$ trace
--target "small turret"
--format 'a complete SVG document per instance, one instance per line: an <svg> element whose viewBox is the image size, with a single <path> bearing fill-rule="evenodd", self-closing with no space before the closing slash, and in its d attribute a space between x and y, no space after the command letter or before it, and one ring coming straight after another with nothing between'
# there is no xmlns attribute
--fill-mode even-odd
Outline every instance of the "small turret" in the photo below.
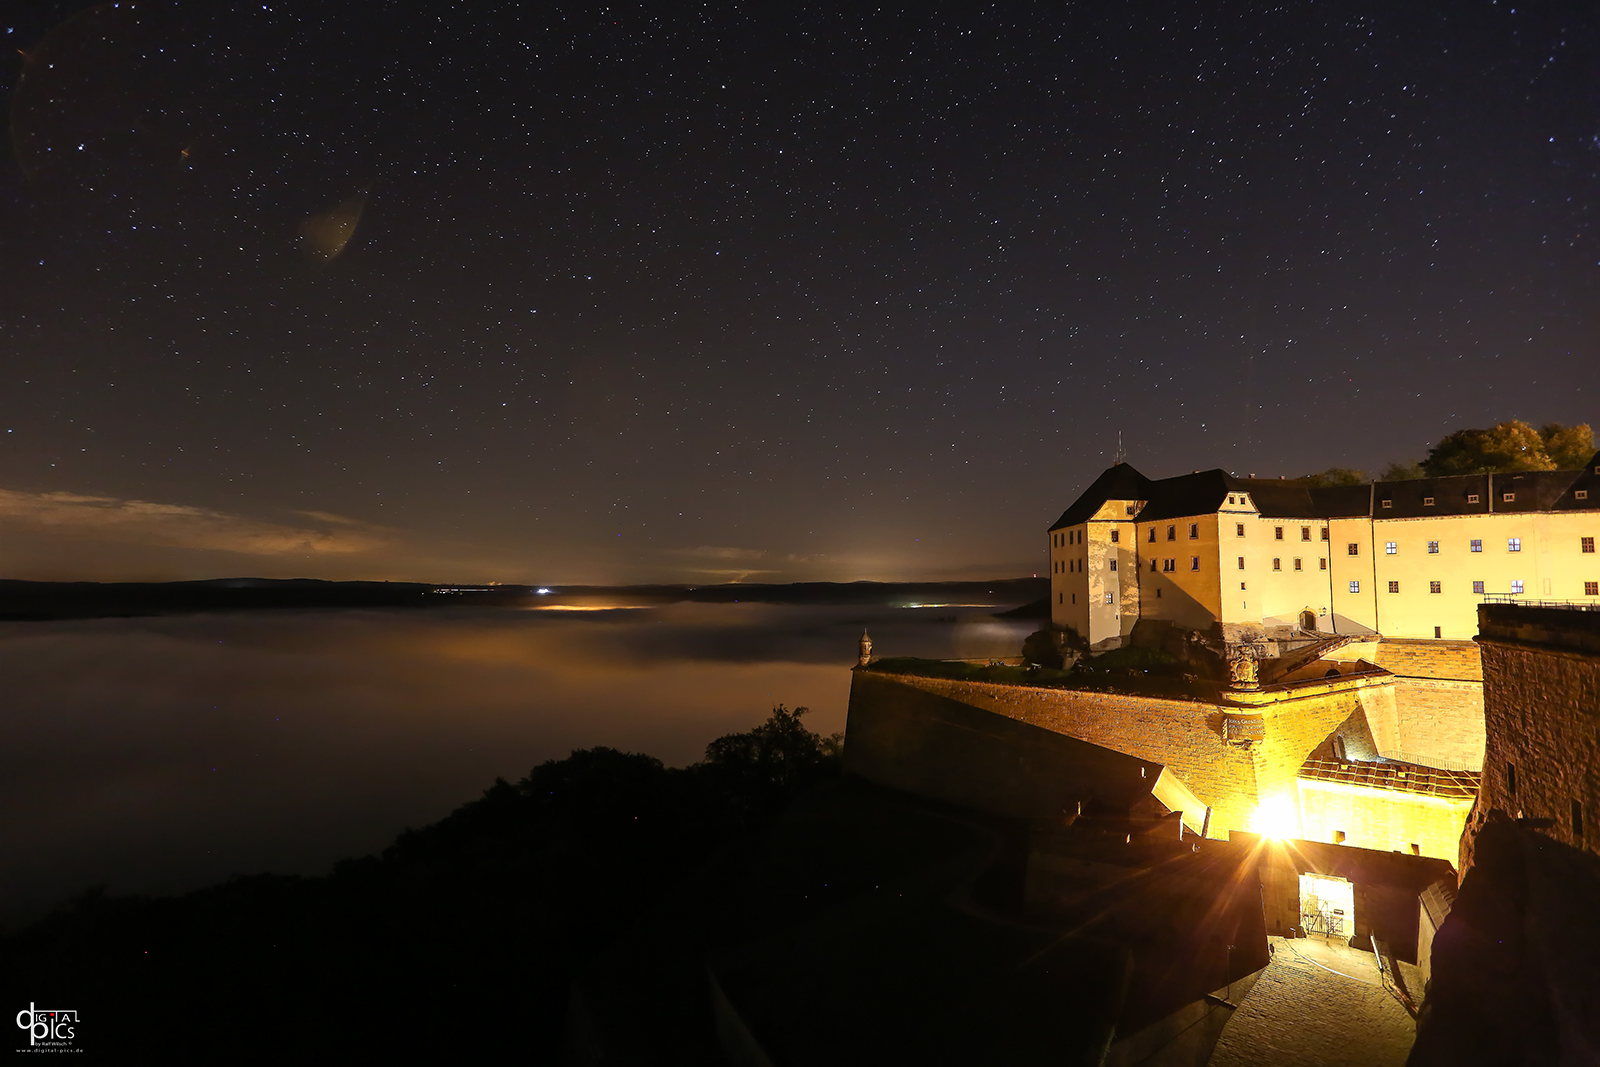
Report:
<svg viewBox="0 0 1600 1067"><path fill-rule="evenodd" d="M865 628L859 643L859 665L863 667L868 665L871 659L872 643L871 639Z"/></svg>

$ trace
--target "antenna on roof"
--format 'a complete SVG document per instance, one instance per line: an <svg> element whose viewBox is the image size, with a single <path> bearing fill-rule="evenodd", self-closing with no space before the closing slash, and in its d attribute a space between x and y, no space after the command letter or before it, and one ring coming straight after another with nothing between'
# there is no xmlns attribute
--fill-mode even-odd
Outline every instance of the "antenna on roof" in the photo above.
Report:
<svg viewBox="0 0 1600 1067"><path fill-rule="evenodd" d="M1114 458L1114 465L1119 465L1126 462L1126 454L1122 442L1122 434L1119 429L1118 436L1118 446Z"/></svg>

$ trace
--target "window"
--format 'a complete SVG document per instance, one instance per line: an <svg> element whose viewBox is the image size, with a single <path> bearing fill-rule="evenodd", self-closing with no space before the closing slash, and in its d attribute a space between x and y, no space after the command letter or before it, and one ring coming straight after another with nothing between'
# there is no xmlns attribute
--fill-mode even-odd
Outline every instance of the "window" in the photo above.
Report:
<svg viewBox="0 0 1600 1067"><path fill-rule="evenodd" d="M1520 594L1524 592L1524 584L1522 580L1512 580L1510 584L1510 592L1513 594Z"/></svg>
<svg viewBox="0 0 1600 1067"><path fill-rule="evenodd" d="M1581 551L1587 554L1591 554L1595 553L1595 537L1581 537Z"/></svg>
<svg viewBox="0 0 1600 1067"><path fill-rule="evenodd" d="M1246 588L1246 583L1241 581L1240 586L1241 591L1244 591Z"/></svg>
<svg viewBox="0 0 1600 1067"><path fill-rule="evenodd" d="M1169 525L1167 528L1167 540L1171 541L1176 539L1175 526Z"/></svg>
<svg viewBox="0 0 1600 1067"><path fill-rule="evenodd" d="M1281 571L1281 558L1273 558L1273 571Z"/></svg>
<svg viewBox="0 0 1600 1067"><path fill-rule="evenodd" d="M1076 602L1076 596L1074 592L1072 595L1072 603L1075 604Z"/></svg>
<svg viewBox="0 0 1600 1067"><path fill-rule="evenodd" d="M1581 839L1584 835L1583 805L1581 801L1574 798L1571 802L1571 828L1573 837Z"/></svg>
<svg viewBox="0 0 1600 1067"><path fill-rule="evenodd" d="M1118 562L1115 558L1109 561L1109 569L1113 572L1117 571L1118 567Z"/></svg>
<svg viewBox="0 0 1600 1067"><path fill-rule="evenodd" d="M1357 556L1359 553L1359 547L1358 543L1348 543L1347 548L1347 554L1350 556Z"/></svg>
<svg viewBox="0 0 1600 1067"><path fill-rule="evenodd" d="M1107 592L1105 595L1105 603L1110 604L1114 603L1114 594L1111 592Z"/></svg>
<svg viewBox="0 0 1600 1067"><path fill-rule="evenodd" d="M1351 580L1349 583L1349 593L1360 593L1360 582L1357 580Z"/></svg>
<svg viewBox="0 0 1600 1067"><path fill-rule="evenodd" d="M1136 511L1136 505L1127 505L1125 510L1127 515L1131 516L1135 515Z"/></svg>
<svg viewBox="0 0 1600 1067"><path fill-rule="evenodd" d="M1434 635L1435 639L1442 638L1442 627L1438 626L1434 626ZM1413 845L1413 849L1417 848Z"/></svg>
<svg viewBox="0 0 1600 1067"><path fill-rule="evenodd" d="M1293 569L1296 571L1300 571L1303 569L1302 564L1302 558L1295 558L1293 562Z"/></svg>
<svg viewBox="0 0 1600 1067"><path fill-rule="evenodd" d="M1151 569L1153 572L1157 570L1157 565L1158 561L1155 559L1151 559Z"/></svg>
<svg viewBox="0 0 1600 1067"><path fill-rule="evenodd" d="M1470 551L1474 553L1480 553L1483 551L1481 539L1474 539L1470 541Z"/></svg>
<svg viewBox="0 0 1600 1067"><path fill-rule="evenodd" d="M1521 538L1508 538L1508 552L1521 552Z"/></svg>
<svg viewBox="0 0 1600 1067"><path fill-rule="evenodd" d="M1301 532L1301 541L1311 541L1311 527L1302 527Z"/></svg>
<svg viewBox="0 0 1600 1067"><path fill-rule="evenodd" d="M1392 507L1392 499L1384 499L1381 503L1382 508L1388 509Z"/></svg>
<svg viewBox="0 0 1600 1067"><path fill-rule="evenodd" d="M1120 543L1120 530L1114 528L1110 533L1110 539L1111 543Z"/></svg>
<svg viewBox="0 0 1600 1067"><path fill-rule="evenodd" d="M1431 496L1423 497L1423 502L1424 506L1434 506L1435 502L1435 498Z"/></svg>
<svg viewBox="0 0 1600 1067"><path fill-rule="evenodd" d="M1320 541L1326 542L1330 540L1330 532L1328 528L1325 527L1320 529Z"/></svg>
<svg viewBox="0 0 1600 1067"><path fill-rule="evenodd" d="M1242 523L1236 523L1236 536L1242 537L1245 536L1245 525Z"/></svg>
<svg viewBox="0 0 1600 1067"><path fill-rule="evenodd" d="M1200 571L1200 557L1191 557L1191 571Z"/></svg>
<svg viewBox="0 0 1600 1067"><path fill-rule="evenodd" d="M1319 558L1319 570L1326 571L1328 561L1326 557Z"/></svg>
<svg viewBox="0 0 1600 1067"><path fill-rule="evenodd" d="M1152 526L1149 531L1148 541L1153 544L1157 539L1155 527Z"/></svg>
<svg viewBox="0 0 1600 1067"><path fill-rule="evenodd" d="M1397 543L1392 541L1385 543L1385 553L1392 555L1397 554Z"/></svg>
<svg viewBox="0 0 1600 1067"><path fill-rule="evenodd" d="M1174 559L1165 559L1162 568L1163 572L1174 572L1176 569Z"/></svg>
<svg viewBox="0 0 1600 1067"><path fill-rule="evenodd" d="M1506 492L1502 494L1502 502L1515 502L1515 492Z"/></svg>
<svg viewBox="0 0 1600 1067"><path fill-rule="evenodd" d="M1398 594L1400 591L1400 585L1399 581L1388 581L1388 592L1392 594Z"/></svg>
<svg viewBox="0 0 1600 1067"><path fill-rule="evenodd" d="M1429 592L1432 594L1440 594L1442 591L1441 581L1430 581L1429 586Z"/></svg>
<svg viewBox="0 0 1600 1067"><path fill-rule="evenodd" d="M1245 557L1238 557L1237 559L1238 569L1241 570L1245 570Z"/></svg>
<svg viewBox="0 0 1600 1067"><path fill-rule="evenodd" d="M1189 539L1198 539L1199 535L1199 528L1198 524L1192 523L1189 527Z"/></svg>
<svg viewBox="0 0 1600 1067"><path fill-rule="evenodd" d="M1574 494L1576 500L1581 500L1579 501L1587 500L1588 496L1588 490L1576 490Z"/></svg>
<svg viewBox="0 0 1600 1067"><path fill-rule="evenodd" d="M1485 585L1484 581L1479 580L1472 582L1472 591L1476 594L1483 594L1485 591Z"/></svg>
<svg viewBox="0 0 1600 1067"><path fill-rule="evenodd" d="M1280 526L1274 528L1276 540L1284 540L1284 528Z"/></svg>
<svg viewBox="0 0 1600 1067"><path fill-rule="evenodd" d="M1156 597L1161 599L1162 594L1162 590L1158 587L1156 590Z"/></svg>
<svg viewBox="0 0 1600 1067"><path fill-rule="evenodd" d="M1480 498L1479 494L1468 494L1467 501L1470 504L1476 504L1480 503Z"/></svg>
<svg viewBox="0 0 1600 1067"><path fill-rule="evenodd" d="M1427 550L1428 554L1439 554L1439 547L1440 543L1437 541L1429 541L1427 544Z"/></svg>
<svg viewBox="0 0 1600 1067"><path fill-rule="evenodd" d="M1584 583L1584 589L1585 595L1592 596L1600 595L1600 581L1588 581Z"/></svg>

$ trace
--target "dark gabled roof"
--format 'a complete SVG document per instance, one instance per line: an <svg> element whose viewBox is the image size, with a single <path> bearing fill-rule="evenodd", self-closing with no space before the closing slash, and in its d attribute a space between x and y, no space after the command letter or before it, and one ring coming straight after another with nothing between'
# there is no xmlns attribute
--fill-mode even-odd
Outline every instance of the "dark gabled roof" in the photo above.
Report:
<svg viewBox="0 0 1600 1067"><path fill-rule="evenodd" d="M1127 464L1118 464L1104 471L1052 527L1052 531L1085 523L1109 500L1145 501L1135 517L1140 523L1217 513L1230 493L1247 493L1256 511L1265 518L1320 519L1369 516L1380 519L1600 509L1600 456L1598 452L1581 471L1548 471L1452 476L1315 488L1280 479L1237 478L1217 469L1152 481ZM1587 491L1587 498L1578 500L1577 490ZM1508 491L1516 496L1511 502L1502 498Z"/></svg>
<svg viewBox="0 0 1600 1067"><path fill-rule="evenodd" d="M1550 510L1579 510L1600 509L1600 453L1595 454L1556 500ZM1586 499L1579 500L1576 496L1577 491L1585 491L1587 495Z"/></svg>
<svg viewBox="0 0 1600 1067"><path fill-rule="evenodd" d="M1152 482L1129 464L1119 463L1107 469L1092 483L1049 529L1053 531L1085 523L1106 502L1112 500L1144 501L1148 499Z"/></svg>
<svg viewBox="0 0 1600 1067"><path fill-rule="evenodd" d="M1222 470L1207 470L1151 482L1147 505L1137 516L1138 521L1145 522L1215 513L1223 504L1230 489L1228 476Z"/></svg>
<svg viewBox="0 0 1600 1067"><path fill-rule="evenodd" d="M1377 519L1486 514L1491 511L1489 475L1480 474L1451 476L1373 483L1372 515ZM1425 502L1430 498L1435 502L1431 506Z"/></svg>

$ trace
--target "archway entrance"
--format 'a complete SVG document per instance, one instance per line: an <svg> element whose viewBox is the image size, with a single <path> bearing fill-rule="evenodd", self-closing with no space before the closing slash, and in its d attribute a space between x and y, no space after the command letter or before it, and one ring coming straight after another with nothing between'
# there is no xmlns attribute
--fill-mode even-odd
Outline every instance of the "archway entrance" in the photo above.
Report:
<svg viewBox="0 0 1600 1067"><path fill-rule="evenodd" d="M1314 631L1318 630L1316 613L1308 609L1301 613L1300 618L1300 629L1307 631Z"/></svg>
<svg viewBox="0 0 1600 1067"><path fill-rule="evenodd" d="M1320 935L1327 939L1347 940L1354 935L1355 912L1352 883L1346 879L1309 873L1300 875L1300 904L1302 929L1308 935Z"/></svg>

